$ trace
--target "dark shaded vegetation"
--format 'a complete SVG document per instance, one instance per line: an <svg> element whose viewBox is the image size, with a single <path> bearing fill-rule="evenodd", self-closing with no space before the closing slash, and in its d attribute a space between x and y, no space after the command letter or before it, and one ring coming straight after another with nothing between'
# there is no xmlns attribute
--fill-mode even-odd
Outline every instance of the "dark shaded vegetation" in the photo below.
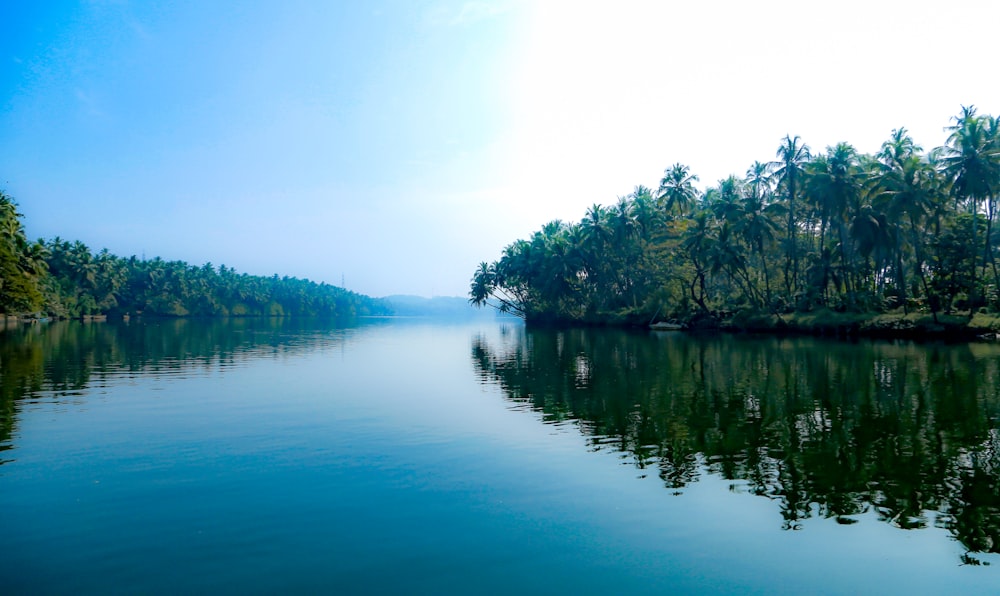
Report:
<svg viewBox="0 0 1000 596"><path fill-rule="evenodd" d="M739 326L772 317L824 311L841 314L927 314L931 325L941 325L940 316L961 313L964 317L1000 311L1000 275L996 262L997 231L994 226L1000 182L1000 122L969 107L952 119L947 144L926 153L903 128L895 129L876 155L861 154L845 142L814 153L799 137L786 136L771 162L754 162L743 176L730 176L701 192L694 186L699 179L681 162L666 169L657 189L639 186L611 207L594 204L579 223L550 222L526 240L518 240L506 247L499 261L481 264L471 280L470 301L520 315L530 322L643 325L655 319L674 319L695 326ZM764 326L796 325L795 318L787 318Z"/></svg>
<svg viewBox="0 0 1000 596"><path fill-rule="evenodd" d="M597 329L514 328L499 343L480 338L471 347L472 361L484 381L497 383L509 399L542 413L546 421L574 421L596 448L620 450L644 474L657 474L669 491L678 492L708 473L733 481L733 489L770 499L778 505L783 529L799 529L805 519L818 516L849 525L868 515L902 529L944 527L971 552L1000 552L1000 346L981 342L955 345L876 342L850 343L799 337L693 336L686 334Z"/></svg>
<svg viewBox="0 0 1000 596"><path fill-rule="evenodd" d="M14 200L0 191L0 313L71 318L99 315L123 316L134 315L179 317L190 316L278 316L353 318L357 316L389 314L391 309L385 302L334 286L291 277L266 277L237 273L234 269L210 264L196 266L180 261L118 257L105 250L95 253L80 241L71 242L60 239L28 241Z"/></svg>

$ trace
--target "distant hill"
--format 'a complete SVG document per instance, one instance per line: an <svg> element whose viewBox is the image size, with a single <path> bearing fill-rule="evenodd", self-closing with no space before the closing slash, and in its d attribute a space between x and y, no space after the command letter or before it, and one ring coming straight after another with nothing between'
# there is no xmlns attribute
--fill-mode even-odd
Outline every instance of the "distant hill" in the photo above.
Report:
<svg viewBox="0 0 1000 596"><path fill-rule="evenodd" d="M392 295L382 299L389 304L394 314L398 316L414 316L460 318L475 318L482 317L495 318L496 312L491 308L477 308L472 306L467 298L448 296L440 296L431 298L409 295Z"/></svg>

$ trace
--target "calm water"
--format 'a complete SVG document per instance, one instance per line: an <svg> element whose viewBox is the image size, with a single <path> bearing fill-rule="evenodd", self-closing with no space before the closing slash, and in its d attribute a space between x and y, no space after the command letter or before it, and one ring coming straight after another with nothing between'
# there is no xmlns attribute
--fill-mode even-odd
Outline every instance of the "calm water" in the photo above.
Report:
<svg viewBox="0 0 1000 596"><path fill-rule="evenodd" d="M1000 346L987 344L949 346L619 332L527 330L516 323L479 322L456 324L385 321L344 329L291 322L240 320L224 322L177 321L142 324L51 324L0 331L0 593L499 593L803 593L995 593L1000 578Z"/></svg>

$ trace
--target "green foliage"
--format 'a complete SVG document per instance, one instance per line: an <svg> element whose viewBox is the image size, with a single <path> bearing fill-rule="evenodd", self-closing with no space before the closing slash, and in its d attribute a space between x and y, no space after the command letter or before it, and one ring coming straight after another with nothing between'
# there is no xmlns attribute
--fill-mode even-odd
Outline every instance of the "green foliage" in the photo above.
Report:
<svg viewBox="0 0 1000 596"><path fill-rule="evenodd" d="M82 242L57 239L27 243L14 201L0 191L0 312L9 314L44 313L52 316L73 318L94 315L145 315L175 317L259 316L278 317L326 317L349 318L364 315L388 314L391 310L387 303L334 286L288 277L266 277L237 274L234 269L208 264L198 267L183 262L118 257L105 250L95 254Z"/></svg>
<svg viewBox="0 0 1000 596"><path fill-rule="evenodd" d="M0 190L0 313L11 314L36 311L41 307L42 297L39 287L40 279L45 273L44 266L39 262L36 248L27 242L14 200L5 193Z"/></svg>
<svg viewBox="0 0 1000 596"><path fill-rule="evenodd" d="M970 106L954 119L947 145L924 155L903 128L895 130L876 155L863 155L844 142L813 154L798 136L785 136L772 163L754 162L743 178L731 176L700 192L693 185L699 179L679 162L666 170L656 193L642 186L610 207L593 204L579 223L551 222L527 240L518 240L507 247L498 262L482 264L472 280L471 302L518 313L532 321L603 323L660 318L724 321L736 313L768 315L824 309L839 312L883 312L898 308L928 311L936 321L939 312L1000 309L1000 271L996 263L994 221L1000 189L1000 127L995 117L978 115Z"/></svg>
<svg viewBox="0 0 1000 596"><path fill-rule="evenodd" d="M0 242L0 310L6 313L35 312L41 305L41 295L34 280L24 271L20 268L17 256L9 245Z"/></svg>
<svg viewBox="0 0 1000 596"><path fill-rule="evenodd" d="M57 238L44 244L49 253L48 264L52 280L48 285L47 303L55 316L74 317L95 314L120 314L175 317L259 316L276 317L335 317L350 318L361 315L387 314L390 310L386 303L337 287L289 277L239 275L234 269L210 264L193 266L181 261L142 260L135 257L123 258L112 255L105 250L95 255L81 242L70 243Z"/></svg>

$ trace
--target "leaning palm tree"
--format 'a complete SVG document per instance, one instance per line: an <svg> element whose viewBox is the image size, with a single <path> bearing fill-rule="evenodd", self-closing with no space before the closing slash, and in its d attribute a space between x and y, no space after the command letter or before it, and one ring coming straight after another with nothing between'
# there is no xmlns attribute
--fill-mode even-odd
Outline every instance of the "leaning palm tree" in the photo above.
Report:
<svg viewBox="0 0 1000 596"><path fill-rule="evenodd" d="M786 135L776 153L778 160L770 163L772 173L780 186L784 189L787 200L787 248L785 272L786 288L790 295L798 288L799 267L797 250L795 201L800 190L799 188L805 165L810 156L809 148L801 140L799 136Z"/></svg>

